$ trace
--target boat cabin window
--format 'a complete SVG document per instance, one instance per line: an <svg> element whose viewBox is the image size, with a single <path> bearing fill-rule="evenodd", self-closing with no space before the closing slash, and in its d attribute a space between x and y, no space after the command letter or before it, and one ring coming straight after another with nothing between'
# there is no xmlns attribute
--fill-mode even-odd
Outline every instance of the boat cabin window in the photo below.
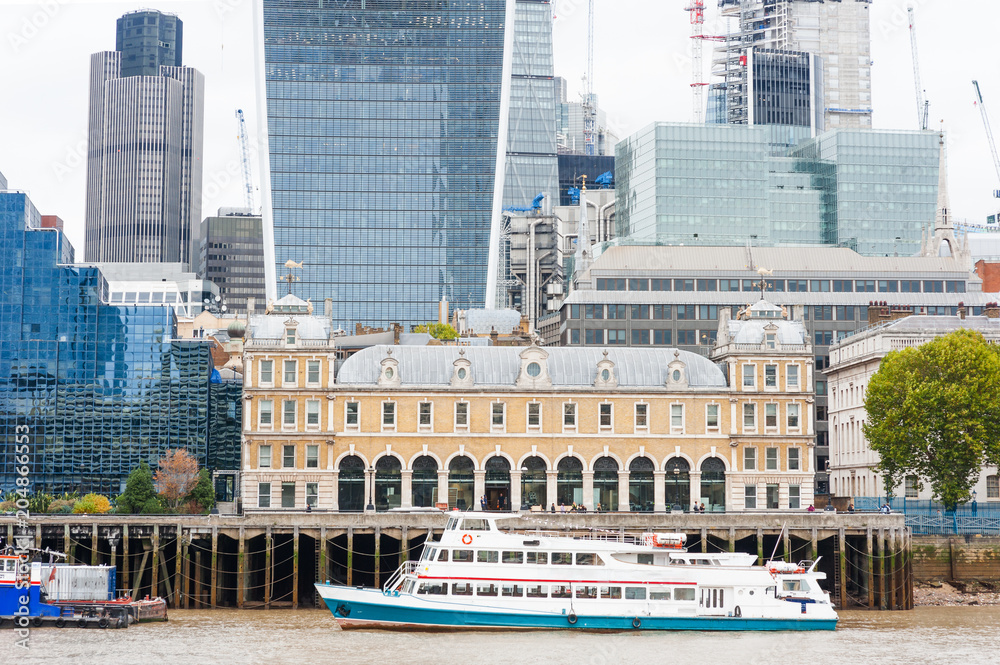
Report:
<svg viewBox="0 0 1000 665"><path fill-rule="evenodd" d="M641 564L652 565L653 563L654 555L650 553L638 553L637 556L637 563Z"/></svg>
<svg viewBox="0 0 1000 665"><path fill-rule="evenodd" d="M499 559L498 551L479 550L477 552L477 561L480 563L497 563Z"/></svg>
<svg viewBox="0 0 1000 665"><path fill-rule="evenodd" d="M473 587L471 583L452 583L452 595L461 596L473 596Z"/></svg>
<svg viewBox="0 0 1000 665"><path fill-rule="evenodd" d="M502 551L502 562L506 564L519 564L523 563L524 553L520 551Z"/></svg>
<svg viewBox="0 0 1000 665"><path fill-rule="evenodd" d="M783 591L802 591L801 580L783 580L782 585Z"/></svg>
<svg viewBox="0 0 1000 665"><path fill-rule="evenodd" d="M502 584L502 596L507 597L523 597L523 587L521 584L507 583Z"/></svg>
<svg viewBox="0 0 1000 665"><path fill-rule="evenodd" d="M526 553L527 559L527 563L530 564L546 565L548 561L548 552L532 552L530 551Z"/></svg>
<svg viewBox="0 0 1000 665"><path fill-rule="evenodd" d="M576 565L585 565L589 566L596 565L603 565L603 561L597 557L596 553L576 553Z"/></svg>
<svg viewBox="0 0 1000 665"><path fill-rule="evenodd" d="M686 565L687 563L686 559L675 558L671 560L671 564L674 565Z"/></svg>
<svg viewBox="0 0 1000 665"><path fill-rule="evenodd" d="M701 597L699 602L699 606L707 608L722 608L724 605L724 589L713 589L701 588Z"/></svg>
<svg viewBox="0 0 1000 665"><path fill-rule="evenodd" d="M596 599L598 590L596 586L576 586L576 599Z"/></svg>
<svg viewBox="0 0 1000 665"><path fill-rule="evenodd" d="M622 599L622 588L617 586L611 587L604 586L600 588L600 597L603 599Z"/></svg>
<svg viewBox="0 0 1000 665"><path fill-rule="evenodd" d="M453 562L473 562L473 550L454 550L452 557Z"/></svg>
<svg viewBox="0 0 1000 665"><path fill-rule="evenodd" d="M679 601L692 602L696 600L696 589L688 587L686 588L674 588L674 600Z"/></svg>
<svg viewBox="0 0 1000 665"><path fill-rule="evenodd" d="M571 589L569 585L553 585L551 588L551 598L571 598Z"/></svg>
<svg viewBox="0 0 1000 665"><path fill-rule="evenodd" d="M671 600L671 591L668 589L662 589L658 590L654 589L650 591L649 596L650 600L656 601Z"/></svg>
<svg viewBox="0 0 1000 665"><path fill-rule="evenodd" d="M625 598L628 600L646 600L646 587L633 587L625 586Z"/></svg>
<svg viewBox="0 0 1000 665"><path fill-rule="evenodd" d="M408 580L403 584L402 592L407 594L412 593L415 584L412 580Z"/></svg>
<svg viewBox="0 0 1000 665"><path fill-rule="evenodd" d="M447 586L440 583L421 583L417 592L418 595L447 595Z"/></svg>
<svg viewBox="0 0 1000 665"><path fill-rule="evenodd" d="M546 585L531 584L526 587L526 595L530 598L546 598L548 595L548 586Z"/></svg>
<svg viewBox="0 0 1000 665"><path fill-rule="evenodd" d="M422 556L422 560L428 560L432 561L435 560L437 552L437 548L430 548L425 550Z"/></svg>
<svg viewBox="0 0 1000 665"><path fill-rule="evenodd" d="M441 549L436 561L445 561L445 562L449 560L449 550L445 549Z"/></svg>
<svg viewBox="0 0 1000 665"><path fill-rule="evenodd" d="M462 529L472 531L486 531L490 530L489 521L484 519L472 519L468 518L463 520Z"/></svg>
<svg viewBox="0 0 1000 665"><path fill-rule="evenodd" d="M13 559L6 559L5 566L7 572L14 572L16 569L16 561Z"/></svg>
<svg viewBox="0 0 1000 665"><path fill-rule="evenodd" d="M446 530L455 530L458 524L458 520L455 518L449 518L449 519L446 525Z"/></svg>
<svg viewBox="0 0 1000 665"><path fill-rule="evenodd" d="M476 596L497 596L498 592L497 585L492 583L477 583L476 588Z"/></svg>
<svg viewBox="0 0 1000 665"><path fill-rule="evenodd" d="M572 553L564 552L553 552L551 556L551 561L552 565L572 565L573 560Z"/></svg>

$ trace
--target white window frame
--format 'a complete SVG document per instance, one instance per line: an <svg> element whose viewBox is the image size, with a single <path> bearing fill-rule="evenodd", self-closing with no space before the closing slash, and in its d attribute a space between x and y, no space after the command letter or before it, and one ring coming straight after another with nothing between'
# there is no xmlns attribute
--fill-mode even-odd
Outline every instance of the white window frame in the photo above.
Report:
<svg viewBox="0 0 1000 665"><path fill-rule="evenodd" d="M297 343L297 332L296 328L292 327L286 327L284 330L285 344L293 346Z"/></svg>
<svg viewBox="0 0 1000 665"><path fill-rule="evenodd" d="M918 498L919 494L919 491L916 486L917 477L911 474L904 477L904 498Z"/></svg>
<svg viewBox="0 0 1000 665"><path fill-rule="evenodd" d="M578 432L578 404L572 400L563 403L561 414L562 428L564 433ZM572 420L572 424L567 424L567 416L571 414ZM567 406L571 406L572 413L567 415Z"/></svg>
<svg viewBox="0 0 1000 665"><path fill-rule="evenodd" d="M271 482L258 482L258 508L271 508ZM266 492L263 490L266 486Z"/></svg>
<svg viewBox="0 0 1000 665"><path fill-rule="evenodd" d="M764 432L777 432L779 428L780 418L780 407L778 403L774 402L764 402ZM768 411L770 407L773 407L774 414L774 425L768 425Z"/></svg>
<svg viewBox="0 0 1000 665"><path fill-rule="evenodd" d="M282 444L282 453L281 462L282 462L281 469L296 469L297 453L297 447L293 444ZM291 465L286 464L286 452L291 448Z"/></svg>
<svg viewBox="0 0 1000 665"><path fill-rule="evenodd" d="M307 482L305 485L305 497L307 506L311 506L315 508L318 504L319 482Z"/></svg>
<svg viewBox="0 0 1000 665"><path fill-rule="evenodd" d="M297 400L293 399L282 399L282 419L281 430L294 430L297 426ZM289 402L295 406L292 411L293 417L293 423L286 423L285 417L287 412L285 407Z"/></svg>
<svg viewBox="0 0 1000 665"><path fill-rule="evenodd" d="M398 416L398 409L396 401L392 400L385 400L381 401L380 416L381 432L393 432L397 430ZM391 423L386 423L386 409L387 405L392 405L392 414Z"/></svg>
<svg viewBox="0 0 1000 665"><path fill-rule="evenodd" d="M609 433L614 431L614 404L607 400L606 400L598 404L598 432ZM604 423L605 414L607 417L607 424ZM605 407L607 407L607 414L604 413Z"/></svg>
<svg viewBox="0 0 1000 665"><path fill-rule="evenodd" d="M802 458L801 449L798 447L789 447L786 452L788 471L802 471ZM793 459L794 461L794 467L793 464Z"/></svg>
<svg viewBox="0 0 1000 665"><path fill-rule="evenodd" d="M275 418L274 407L274 400L270 399L265 400L260 400L258 403L258 429L273 431ZM263 422L262 415L265 411L264 407L265 403L269 405L269 410L267 410L270 416L270 422L267 423Z"/></svg>
<svg viewBox="0 0 1000 665"><path fill-rule="evenodd" d="M757 448L753 446L748 446L743 449L742 461L743 471L759 471ZM752 468L747 464L748 460L752 460L753 464ZM748 452L753 453L748 458Z"/></svg>
<svg viewBox="0 0 1000 665"><path fill-rule="evenodd" d="M454 431L457 433L470 431L471 411L471 406L469 402L465 400L459 400L455 402L454 413ZM460 403L465 405L465 423L461 425L458 421L458 412Z"/></svg>
<svg viewBox="0 0 1000 665"><path fill-rule="evenodd" d="M765 391L778 391L780 386L779 365L775 363L766 363L764 366L764 385L763 387ZM774 372L774 385L771 386L767 385L767 373L769 368L773 368Z"/></svg>
<svg viewBox="0 0 1000 665"><path fill-rule="evenodd" d="M258 469L268 469L272 468L273 460L273 450L271 444L263 444L258 446ZM267 463L264 464L265 458ZM265 456L265 450L266 452L266 459Z"/></svg>
<svg viewBox="0 0 1000 665"><path fill-rule="evenodd" d="M741 419L742 431L745 433L757 433L756 403L752 402L745 402L741 411ZM747 423L747 409L749 406L751 413L752 424L748 426Z"/></svg>
<svg viewBox="0 0 1000 665"><path fill-rule="evenodd" d="M756 367L758 366L754 363L743 363L741 366L741 387L744 391L756 389ZM746 374L747 368L752 368L752 373L750 385L747 384L747 376Z"/></svg>
<svg viewBox="0 0 1000 665"><path fill-rule="evenodd" d="M634 403L634 429L635 433L649 433L650 429L649 423L650 419L650 406L645 400ZM640 424L640 409L643 413L642 418L645 422Z"/></svg>
<svg viewBox="0 0 1000 665"><path fill-rule="evenodd" d="M780 449L775 446L765 446L765 471L780 471ZM773 450L774 454L772 459L770 454ZM774 464L773 468L769 465L773 462Z"/></svg>
<svg viewBox="0 0 1000 665"><path fill-rule="evenodd" d="M789 509L801 509L801 485L793 484L789 484L788 489L788 504Z"/></svg>
<svg viewBox="0 0 1000 665"><path fill-rule="evenodd" d="M298 361L295 359L282 359L282 387L298 387ZM294 375L293 373L294 380L290 382L286 379L288 374L287 367L290 362L294 370Z"/></svg>
<svg viewBox="0 0 1000 665"><path fill-rule="evenodd" d="M319 445L315 444L311 444L306 446L305 468L310 469L319 469ZM315 460L315 465L310 465L310 461ZM311 454L315 452L315 456Z"/></svg>
<svg viewBox="0 0 1000 665"><path fill-rule="evenodd" d="M434 406L432 401L425 399L418 402L417 427L419 432L433 432L434 418ZM428 407L429 422L425 423L421 422L423 415L423 409L425 405Z"/></svg>
<svg viewBox="0 0 1000 665"><path fill-rule="evenodd" d="M802 424L802 409L800 404L796 402L786 404L786 432L800 432ZM791 422L792 410L793 406L796 412L795 416L797 423L793 426Z"/></svg>
<svg viewBox="0 0 1000 665"><path fill-rule="evenodd" d="M753 510L757 508L757 484L744 484L744 505L746 510ZM752 500L753 505L750 505L748 500Z"/></svg>
<svg viewBox="0 0 1000 665"><path fill-rule="evenodd" d="M543 408L542 403L536 400L533 400L526 403L526 409L525 413L526 421L526 431L531 432L541 432L543 427ZM532 417L531 410L533 406L537 407L537 424L532 424L531 421Z"/></svg>
<svg viewBox="0 0 1000 665"><path fill-rule="evenodd" d="M360 409L361 403L356 400L351 399L344 402L344 431L354 431L352 432L360 431L360 417L361 411ZM349 413L348 408L349 404L357 404L357 423L348 423L348 417Z"/></svg>
<svg viewBox="0 0 1000 665"><path fill-rule="evenodd" d="M801 381L801 366L797 363L790 363L785 366L785 387L787 392L796 392L800 391ZM790 370L794 367L794 381L792 381L792 373Z"/></svg>
<svg viewBox="0 0 1000 665"><path fill-rule="evenodd" d="M678 402L670 404L669 418L670 418L669 424L671 434L683 434L686 430L686 413L685 404ZM679 409L681 423L679 427L674 423L675 409Z"/></svg>
<svg viewBox="0 0 1000 665"><path fill-rule="evenodd" d="M705 416L706 432L717 432L721 431L721 405L715 402L706 404ZM715 409L716 425L709 425L709 414L711 407Z"/></svg>
<svg viewBox="0 0 1000 665"><path fill-rule="evenodd" d="M322 364L320 360L316 359L310 359L306 361L306 387L320 387L322 378ZM316 369L316 381L310 381L311 368L315 365Z"/></svg>
<svg viewBox="0 0 1000 665"><path fill-rule="evenodd" d="M320 400L306 400L305 415L306 418L305 425L306 430L313 431L318 431L321 427L322 416L321 413ZM315 409L316 423L310 423L310 406L315 404Z"/></svg>
<svg viewBox="0 0 1000 665"><path fill-rule="evenodd" d="M275 373L274 360L269 358L259 360L258 369L258 383L259 387L274 387L274 379ZM268 363L270 366L270 380L265 381L263 377L264 377L263 369L264 363Z"/></svg>
<svg viewBox="0 0 1000 665"><path fill-rule="evenodd" d="M490 403L490 428L491 432L504 433L506 432L506 403L498 400L498 401ZM501 424L494 423L498 405L500 408Z"/></svg>
<svg viewBox="0 0 1000 665"><path fill-rule="evenodd" d="M996 474L991 474L986 477L986 496L987 500L995 500L1000 499L1000 477ZM991 485L991 479L993 479L992 486Z"/></svg>

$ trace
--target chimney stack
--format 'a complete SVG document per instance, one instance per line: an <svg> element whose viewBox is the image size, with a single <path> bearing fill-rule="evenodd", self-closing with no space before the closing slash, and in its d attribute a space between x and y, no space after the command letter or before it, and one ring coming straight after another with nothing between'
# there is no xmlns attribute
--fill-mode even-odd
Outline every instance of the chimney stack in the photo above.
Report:
<svg viewBox="0 0 1000 665"><path fill-rule="evenodd" d="M255 297L251 296L247 298L247 312L248 316L254 314L255 307L256 301Z"/></svg>
<svg viewBox="0 0 1000 665"><path fill-rule="evenodd" d="M332 322L333 313L332 300L331 298L326 298L324 301L324 313L325 317L328 321Z"/></svg>

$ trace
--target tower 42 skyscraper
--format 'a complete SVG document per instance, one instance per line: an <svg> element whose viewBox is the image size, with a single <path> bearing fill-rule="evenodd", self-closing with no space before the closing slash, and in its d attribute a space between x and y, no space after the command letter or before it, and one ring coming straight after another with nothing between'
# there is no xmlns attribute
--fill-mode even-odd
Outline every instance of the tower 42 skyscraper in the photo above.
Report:
<svg viewBox="0 0 1000 665"><path fill-rule="evenodd" d="M269 178L263 178L265 243L273 236L274 265L280 266L290 259L305 264L297 295L316 301L332 297L337 323L419 323L437 317L437 303L443 298L460 307L481 306L486 296L492 230L502 202L513 40L514 0L367 1L258 0L258 65L266 96Z"/></svg>

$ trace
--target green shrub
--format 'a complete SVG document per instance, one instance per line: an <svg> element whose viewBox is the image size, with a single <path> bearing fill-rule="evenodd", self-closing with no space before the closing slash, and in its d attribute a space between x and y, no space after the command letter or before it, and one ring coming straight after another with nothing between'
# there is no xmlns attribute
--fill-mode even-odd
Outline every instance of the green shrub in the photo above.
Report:
<svg viewBox="0 0 1000 665"><path fill-rule="evenodd" d="M51 514L66 514L71 513L76 502L75 500L60 499L56 499L49 504L47 512Z"/></svg>
<svg viewBox="0 0 1000 665"><path fill-rule="evenodd" d="M111 504L109 499L103 495L89 494L78 500L71 511L75 514L107 514L111 509Z"/></svg>

